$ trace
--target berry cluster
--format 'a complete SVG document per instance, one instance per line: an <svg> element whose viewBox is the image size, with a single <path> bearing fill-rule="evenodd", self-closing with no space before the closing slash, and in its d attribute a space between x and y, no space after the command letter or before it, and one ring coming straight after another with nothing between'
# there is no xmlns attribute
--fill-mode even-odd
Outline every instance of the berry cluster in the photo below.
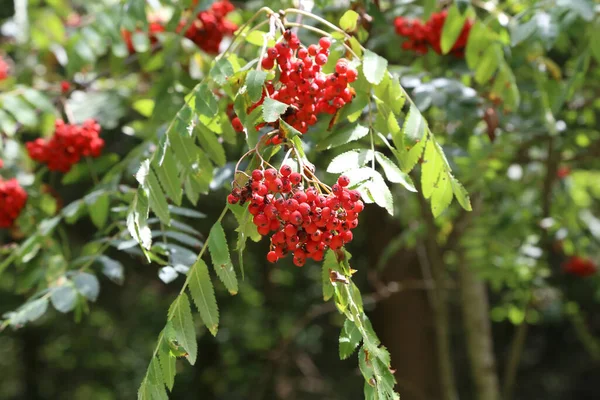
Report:
<svg viewBox="0 0 600 400"><path fill-rule="evenodd" d="M320 39L318 45L314 44L304 47L296 35L288 30L283 35L284 40L278 43L273 47L268 49L265 56L261 61L262 68L269 70L277 65L280 72L278 78L267 82L265 86L271 98L290 105L282 118L286 122L302 133L306 133L309 127L317 122L318 113L335 114L338 109L351 102L354 96L354 90L347 85L357 79L357 70L351 66L346 58L337 61L334 73L326 74L322 72L322 66L327 63L331 44L330 39L325 37ZM266 91L262 99L250 107L249 112L261 104L266 96ZM283 137L277 136L270 140L275 144L281 143Z"/></svg>
<svg viewBox="0 0 600 400"><path fill-rule="evenodd" d="M9 75L10 68L7 62L0 56L0 81L5 80Z"/></svg>
<svg viewBox="0 0 600 400"><path fill-rule="evenodd" d="M233 11L236 8L227 0L222 0L214 2L209 9L198 13L195 19L185 32L185 37L189 39L205 52L213 54L219 53L220 44L224 37L232 35L237 29L237 25L226 19L226 15ZM177 33L187 25L187 21L183 20L178 24Z"/></svg>
<svg viewBox="0 0 600 400"><path fill-rule="evenodd" d="M151 46L154 46L158 41L157 33L165 32L165 28L162 23L158 21L154 21L149 23L148 30L148 36ZM122 36L127 46L129 53L131 54L135 53L135 49L133 45L132 38L132 32L125 30L122 31ZM139 29L138 32L142 32Z"/></svg>
<svg viewBox="0 0 600 400"><path fill-rule="evenodd" d="M341 176L328 195L320 194L314 186L304 190L302 183L303 179L301 173L293 172L289 165L283 165L278 174L275 169L257 170L252 171L252 179L241 189L235 188L228 197L228 202L232 204L249 202L249 211L254 216L253 221L261 235L265 236L272 232L270 250L267 255L268 261L273 263L284 257L289 253L293 254L293 261L296 266L302 267L308 258L321 262L327 247L336 250L353 240L352 230L358 226L358 215L365 208L357 191L347 189L349 178Z"/></svg>
<svg viewBox="0 0 600 400"><path fill-rule="evenodd" d="M85 121L81 126L68 124L61 120L57 120L55 124L55 132L52 138L48 140L40 138L26 144L29 155L32 159L47 164L49 169L53 171L68 172L72 166L78 162L82 156L98 157L104 145L104 140L99 137L100 127L101 126L91 119Z"/></svg>
<svg viewBox="0 0 600 400"><path fill-rule="evenodd" d="M0 228L10 228L21 212L27 200L27 194L23 188L19 184L15 178L5 181L0 178Z"/></svg>
<svg viewBox="0 0 600 400"><path fill-rule="evenodd" d="M409 39L402 44L402 48L406 50L412 50L419 54L426 54L429 46L437 53L442 55L441 44L441 39L444 23L447 17L447 11L443 11L438 13L433 13L428 21L424 22L416 19L410 19L399 16L394 20L395 29L396 33ZM470 31L473 24L469 19L465 23L459 36L450 52L457 57L464 57L464 52Z"/></svg>
<svg viewBox="0 0 600 400"><path fill-rule="evenodd" d="M586 277L592 275L596 273L597 267L593 261L587 258L582 257L578 256L571 256L563 265L563 269L566 273L574 275L581 277Z"/></svg>

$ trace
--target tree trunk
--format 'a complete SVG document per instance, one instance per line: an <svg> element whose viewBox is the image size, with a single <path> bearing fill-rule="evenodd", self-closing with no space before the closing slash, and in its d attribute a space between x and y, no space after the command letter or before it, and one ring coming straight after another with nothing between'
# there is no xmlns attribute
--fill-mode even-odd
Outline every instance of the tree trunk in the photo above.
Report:
<svg viewBox="0 0 600 400"><path fill-rule="evenodd" d="M426 291L418 288L418 290L403 290L380 301L372 313L374 327L380 339L390 352L398 389L402 400L422 400L441 399L442 395L437 366L437 347L431 344L435 342L435 326ZM376 265L389 242L389 238L399 235L399 227L387 221L385 210L372 208L365 212L365 226L373 227L369 232L368 258ZM397 282L401 283L420 281L424 279L414 250L400 248L389 260L381 271L381 281L386 282Z"/></svg>
<svg viewBox="0 0 600 400"><path fill-rule="evenodd" d="M434 218L429 205L422 195L418 195L419 201L423 218L427 228L425 240L425 252L422 245L417 245L420 264L425 276L430 274L434 282L434 287L430 294L430 301L434 316L438 359L438 366L443 400L459 400L455 382L452 361L452 355L448 315L447 288L448 281L443 256L443 250L437 241L438 233Z"/></svg>
<svg viewBox="0 0 600 400"><path fill-rule="evenodd" d="M460 279L460 289L464 328L466 335L466 345L470 361L471 371L476 393L476 400L499 400L500 392L492 338L488 299L485 285L476 275L461 255L458 268Z"/></svg>

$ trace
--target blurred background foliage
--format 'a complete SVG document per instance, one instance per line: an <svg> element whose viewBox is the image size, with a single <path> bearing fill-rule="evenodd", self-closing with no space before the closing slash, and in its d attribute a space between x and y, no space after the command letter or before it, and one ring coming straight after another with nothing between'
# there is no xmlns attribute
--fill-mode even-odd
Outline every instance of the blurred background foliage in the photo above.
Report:
<svg viewBox="0 0 600 400"><path fill-rule="evenodd" d="M440 364L444 357L450 360L456 392L461 399L483 399L468 355L474 340L464 322L477 313L468 289L483 287L475 303L483 302L487 315L475 337L493 337L492 353L504 399L600 399L597 378L600 374L600 279L597 274L584 277L565 272L565 264L572 255L600 261L600 131L598 127L600 42L598 6L590 0L513 1L459 0L334 1L316 0L312 11L335 23L349 7L361 15L358 35L364 45L386 58L440 140L457 176L470 193L474 211L466 214L455 204L435 221L421 197L395 185L395 217L369 206L349 248L368 312L383 343L390 349L402 400L449 399ZM34 292L37 284L65 271L70 263L105 250L106 257L92 265L101 289L96 303L79 298L73 314L61 314L50 307L42 317L20 329L5 327L0 336L0 399L133 399L169 306L183 280L181 275L168 285L159 279L159 264L146 264L135 247L119 246L113 223L122 222L135 185L134 174L143 156L154 149L153 141L183 104L184 97L209 68L212 57L167 29L159 51L151 51L147 34L133 35L134 53L130 54L119 30L144 29L147 11L163 16L172 25L192 1L129 1L5 0L0 8L0 54L10 65L10 75L0 83L0 158L4 159L3 178L16 176L28 189L30 200L17 229L0 231L0 260L15 254L16 244L36 235L35 252L19 254L22 263L3 272L0 282L1 313L17 310ZM199 359L194 368L179 363L173 399L362 399L362 380L355 361L338 361L338 333L343 320L332 305L322 303L321 270L314 262L299 270L289 260L272 265L263 260L268 244L251 242L246 249L245 276L238 296L230 297L218 281L216 286L221 315L220 331L215 339L199 324ZM68 102L77 123L94 116L100 123L107 143L103 155L92 166L82 163L65 175L39 173L23 148L24 142L52 134L62 101ZM477 37L468 39L492 50L469 60L430 52L422 56L402 49L393 21L396 16L422 19L448 6L468 8L479 25ZM226 196L233 166L228 163L211 172L210 194L202 197L196 209L204 215L181 215L202 241ZM295 4L270 0L238 2L229 19L239 25L264 4L278 10ZM50 236L38 233L39 220L53 217L62 206L79 201L62 225ZM311 161L323 171L334 157L352 147L344 146L329 152L310 152ZM439 349L439 328L444 325L452 353ZM60 81L69 81L75 91L62 97ZM228 146L228 160L235 159L241 148ZM101 186L94 186L91 169L102 176ZM224 223L227 233L235 230L235 220ZM196 9L206 9L211 2L202 0ZM503 76L504 88L497 89L498 76ZM441 311L435 297L446 299ZM104 246L104 237L116 240Z"/></svg>

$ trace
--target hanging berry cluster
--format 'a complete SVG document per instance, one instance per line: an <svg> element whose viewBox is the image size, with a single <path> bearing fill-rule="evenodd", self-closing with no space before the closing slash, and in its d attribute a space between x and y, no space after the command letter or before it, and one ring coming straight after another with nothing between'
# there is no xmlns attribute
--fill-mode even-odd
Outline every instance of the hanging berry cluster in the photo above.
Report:
<svg viewBox="0 0 600 400"><path fill-rule="evenodd" d="M9 75L9 71L10 69L8 64L0 55L0 81L5 80Z"/></svg>
<svg viewBox="0 0 600 400"><path fill-rule="evenodd" d="M254 216L253 221L261 235L265 236L272 232L270 250L267 255L268 261L273 263L289 254L293 254L293 263L301 268L309 258L320 262L328 248L336 250L353 240L352 230L358 226L358 215L365 208L357 191L347 189L350 180L342 175L331 189L330 193L326 195L320 194L316 187L309 187L305 190L303 186L303 178L300 173L292 172L290 165L283 165L278 174L276 170L271 168L264 171L257 169L252 172L252 178L242 189L234 188L227 201L232 204L249 202L249 212Z"/></svg>
<svg viewBox="0 0 600 400"><path fill-rule="evenodd" d="M160 21L154 21L149 23L148 30L148 36L151 46L155 46L158 42L158 38L157 34L165 31L165 27L163 25ZM131 54L135 53L135 50L132 39L132 32L125 30L122 31L122 36L127 46L129 53ZM139 29L138 32L142 32Z"/></svg>
<svg viewBox="0 0 600 400"><path fill-rule="evenodd" d="M331 44L330 39L325 37L320 39L318 45L314 44L304 47L296 35L288 30L283 35L283 40L267 50L265 57L261 61L262 68L269 70L277 65L279 69L279 75L265 85L270 97L289 106L282 119L301 133L306 133L309 127L317 122L319 114L334 114L346 104L351 102L355 94L353 89L347 85L357 79L357 70L351 66L347 60L343 58L337 61L334 72L330 74L322 73L322 67L327 63ZM249 113L264 101L267 93L263 93L263 97L248 109ZM272 144L280 144L283 136L276 136L271 139Z"/></svg>
<svg viewBox="0 0 600 400"><path fill-rule="evenodd" d="M218 54L221 42L224 37L232 35L237 29L237 25L224 18L236 8L227 0L221 0L213 3L209 9L204 11L199 12L186 30L184 36L193 42L200 48L206 52L212 54ZM148 35L151 45L155 45L158 41L157 33L165 32L164 22L158 21L149 22L148 31ZM122 35L130 54L136 53L132 40L132 32L123 29ZM185 18L180 20L176 32L178 33L188 25L188 21Z"/></svg>
<svg viewBox="0 0 600 400"><path fill-rule="evenodd" d="M581 277L586 277L592 275L596 273L597 268L594 262L588 258L577 256L571 256L563 265L563 269L566 273Z"/></svg>
<svg viewBox="0 0 600 400"><path fill-rule="evenodd" d="M236 8L227 0L222 0L213 3L209 9L198 13L195 19L185 32L185 37L189 39L205 52L218 55L221 42L224 37L232 35L237 29L237 25L225 18L225 17ZM182 20L177 29L177 33L187 25L187 21Z"/></svg>
<svg viewBox="0 0 600 400"><path fill-rule="evenodd" d="M104 140L99 137L101 126L94 120L90 119L85 121L82 125L68 124L61 120L56 121L54 135L48 140L39 138L34 141L25 143L30 157L39 162L46 163L51 171L59 171L65 173L84 156L98 157L100 154L104 145Z"/></svg>
<svg viewBox="0 0 600 400"><path fill-rule="evenodd" d="M441 39L443 27L448 14L446 10L438 13L433 13L428 21L424 22L417 19L411 19L398 16L394 22L396 33L407 38L402 44L402 48L406 50L412 50L419 54L427 54L429 46L437 53L442 55L441 44ZM471 28L473 23L468 19L464 25L460 34L450 52L453 55L460 58L464 57L464 53Z"/></svg>
<svg viewBox="0 0 600 400"><path fill-rule="evenodd" d="M8 228L12 226L24 207L27 199L27 194L23 188L19 184L16 179L3 180L0 177L0 228Z"/></svg>

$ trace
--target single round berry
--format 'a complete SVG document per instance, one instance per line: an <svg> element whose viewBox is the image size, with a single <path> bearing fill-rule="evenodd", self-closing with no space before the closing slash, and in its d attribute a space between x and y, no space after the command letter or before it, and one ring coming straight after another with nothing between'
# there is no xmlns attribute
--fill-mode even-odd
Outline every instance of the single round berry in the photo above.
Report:
<svg viewBox="0 0 600 400"><path fill-rule="evenodd" d="M255 181L261 181L263 178L263 172L260 170L256 169L252 171L252 179Z"/></svg>
<svg viewBox="0 0 600 400"><path fill-rule="evenodd" d="M275 60L271 58L266 57L261 61L261 65L263 69L269 70L273 68L275 64Z"/></svg>
<svg viewBox="0 0 600 400"><path fill-rule="evenodd" d="M319 53L315 58L315 63L320 66L325 65L327 62L328 56L322 53Z"/></svg>
<svg viewBox="0 0 600 400"><path fill-rule="evenodd" d="M238 117L234 117L231 121L233 127L236 132L242 132L244 131L244 127L239 118Z"/></svg>
<svg viewBox="0 0 600 400"><path fill-rule="evenodd" d="M230 194L227 196L227 200L229 204L237 204L239 202L239 198L233 195L234 194Z"/></svg>
<svg viewBox="0 0 600 400"><path fill-rule="evenodd" d="M286 164L280 167L280 174L285 177L287 177L293 172L291 166Z"/></svg>
<svg viewBox="0 0 600 400"><path fill-rule="evenodd" d="M271 251L267 253L267 260L272 263L273 263L277 262L279 258L275 251Z"/></svg>
<svg viewBox="0 0 600 400"><path fill-rule="evenodd" d="M326 37L322 37L319 41L319 45L321 48L322 49L326 50L330 48L331 44L331 40L330 39Z"/></svg>
<svg viewBox="0 0 600 400"><path fill-rule="evenodd" d="M345 75L348 70L348 65L347 60L343 59L340 59L336 64L336 65L335 69L338 74Z"/></svg>
<svg viewBox="0 0 600 400"><path fill-rule="evenodd" d="M347 187L350 183L350 179L347 176L343 175L339 177L337 182L339 186L343 187Z"/></svg>
<svg viewBox="0 0 600 400"><path fill-rule="evenodd" d="M301 183L302 179L302 178L301 174L296 172L292 172L289 177L290 182L294 185L297 185Z"/></svg>
<svg viewBox="0 0 600 400"><path fill-rule="evenodd" d="M277 177L277 172L275 169L271 168L268 169L264 171L264 176L265 180L270 181L274 181Z"/></svg>

